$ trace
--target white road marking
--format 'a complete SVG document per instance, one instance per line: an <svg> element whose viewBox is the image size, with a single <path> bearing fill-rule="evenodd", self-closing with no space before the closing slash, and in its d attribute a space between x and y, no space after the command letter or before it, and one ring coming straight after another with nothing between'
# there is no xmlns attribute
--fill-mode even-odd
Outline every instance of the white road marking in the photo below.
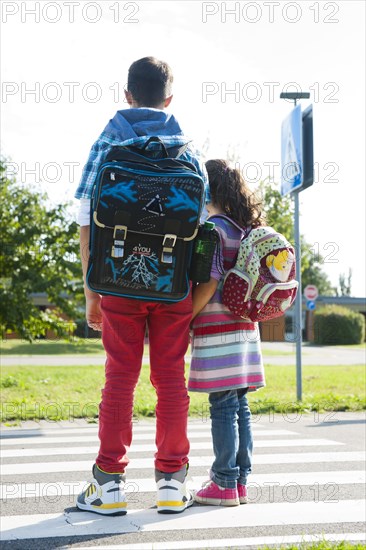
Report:
<svg viewBox="0 0 366 550"><path fill-rule="evenodd" d="M365 454L361 451L356 451L352 452L329 452L307 453L284 453L256 454L254 460L254 464L280 464L299 463L304 464L312 462L320 463L358 461L365 461ZM92 463L91 459L82 461L43 462L39 463L34 462L7 464L1 465L1 476L29 474L35 474L78 471L91 472ZM154 462L153 455L151 458L136 458L131 460L129 469L137 469L154 468ZM213 458L212 456L192 456L189 460L191 467L207 467L211 466Z"/></svg>
<svg viewBox="0 0 366 550"><path fill-rule="evenodd" d="M262 526L288 526L294 524L306 525L311 524L339 524L363 522L366 515L365 500L345 500L335 503L315 502L307 502L263 504L255 504L247 506L243 514L243 507L227 507L195 506L176 516L157 514L156 509L140 510L130 510L126 516L118 517L108 517L86 512L66 512L62 514L49 514L6 516L1 519L2 540L36 539L48 537L63 537L140 532L157 532L166 530L175 531L232 528Z"/></svg>
<svg viewBox="0 0 366 550"><path fill-rule="evenodd" d="M89 433L98 432L99 427L97 423L90 424L80 427L75 419L75 427L70 427L70 423L65 427L61 424L54 422L55 426L52 428L46 428L42 427L33 429L22 428L18 429L12 429L5 427L1 427L0 432L0 440L12 437L20 437L25 438L29 437L61 435L84 434ZM210 418L204 420L198 418L194 420L189 419L188 432L206 430L210 433L211 425ZM156 432L155 421L146 424L146 421L140 422L134 419L133 422L133 433L142 432ZM252 429L256 430L257 429L261 430L267 427L253 420L251 421Z"/></svg>
<svg viewBox="0 0 366 550"><path fill-rule="evenodd" d="M338 471L280 473L260 474L252 474L249 479L249 487L254 486L252 491L257 493L259 488L266 490L271 486L283 486L288 485L289 492L292 486L314 486L314 494L318 496L317 491L321 485L329 484L328 490L325 496L329 501L337 497L337 486L347 484L366 484L366 472L362 470L344 470ZM88 481L79 481L67 482L54 480L50 482L12 483L0 485L0 499L4 501L17 498L23 500L30 498L36 500L43 499L47 502L55 502L63 496L73 497L85 489L88 484ZM156 492L156 486L153 476L149 478L139 478L133 479L127 478L124 488L126 493ZM189 477L188 485L190 489L198 490L209 476L189 476ZM256 500L258 495L251 497Z"/></svg>
<svg viewBox="0 0 366 550"><path fill-rule="evenodd" d="M92 445L88 447L43 447L27 449L12 449L0 451L0 458L7 458L25 456L43 456L89 454L96 454L100 445ZM269 439L259 440L255 442L256 449L266 448L287 447L327 447L335 445L345 445L337 441L333 441L330 439L303 439ZM129 453L138 453L155 452L156 448L155 443L147 443L138 445L132 444ZM203 450L212 449L212 440L208 441L194 441L190 443L191 450ZM95 443L95 437L89 438Z"/></svg>
<svg viewBox="0 0 366 550"><path fill-rule="evenodd" d="M49 436L24 437L14 438L0 439L0 447L7 446L19 445L26 446L39 445L41 444L48 445L60 443L89 442L94 442L98 440L98 433L96 430L95 433L90 435L80 435L77 437L60 435L55 437ZM257 432L253 430L253 437L270 436L298 436L298 433L287 430L264 430ZM203 430L201 431L188 432L189 439L194 439L211 438L211 430ZM154 440L155 438L155 431L148 433L137 433L133 435L133 441Z"/></svg>
<svg viewBox="0 0 366 550"><path fill-rule="evenodd" d="M5 427L1 427L0 435L0 439L12 437L41 437L45 436L82 434L97 432L99 428L98 423L88 424L81 426L77 424L77 420L75 420L75 427L70 427L70 422L66 428L55 422L54 428L47 428L43 427L31 429L24 428L16 429L10 429ZM156 431L155 421L148 423L133 419L133 429L134 433L141 432L151 433ZM210 430L211 423L209 419L205 421L197 419L194 421L189 420L188 431L204 430ZM251 426L259 429L264 428L264 426L253 422ZM52 421L48 422L52 425Z"/></svg>

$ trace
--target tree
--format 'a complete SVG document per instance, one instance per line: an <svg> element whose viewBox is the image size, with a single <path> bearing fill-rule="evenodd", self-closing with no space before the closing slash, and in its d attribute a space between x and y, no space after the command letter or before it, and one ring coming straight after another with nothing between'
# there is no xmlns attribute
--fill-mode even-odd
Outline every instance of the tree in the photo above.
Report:
<svg viewBox="0 0 366 550"><path fill-rule="evenodd" d="M349 270L347 281L346 280L346 275L342 272L339 276L339 289L337 289L337 296L351 296L352 278L352 270L350 267Z"/></svg>
<svg viewBox="0 0 366 550"><path fill-rule="evenodd" d="M284 235L290 242L294 243L294 205L289 195L282 196L280 192L275 185L270 182L269 178L259 183L259 192L263 203L268 225L273 226L276 230Z"/></svg>
<svg viewBox="0 0 366 550"><path fill-rule="evenodd" d="M294 209L293 202L289 195L282 196L276 185L270 182L268 178L260 183L259 188L262 197L268 225L273 226L276 230L285 235L290 242L294 243ZM302 287L312 284L317 286L320 294L327 295L335 295L335 290L331 284L327 275L322 269L323 257L313 253L311 245L301 235L301 267Z"/></svg>
<svg viewBox="0 0 366 550"><path fill-rule="evenodd" d="M47 195L16 183L14 179L9 179L6 174L6 162L0 159L0 227L2 238L0 260L0 326L2 339L8 331L15 331L24 339L31 340L35 337L46 333L47 329L52 329L59 336L64 336L66 332L65 323L61 322L59 315L63 314L73 320L80 316L82 291L82 278L78 246L78 225L68 218L68 204L48 205ZM33 293L45 293L50 304L54 305L56 309L48 309L41 311L34 303L32 297Z"/></svg>
<svg viewBox="0 0 366 550"><path fill-rule="evenodd" d="M326 274L322 270L321 265L311 258L308 263L309 264L305 267L302 266L302 287L304 288L308 285L315 285L318 289L320 295L331 296L335 295L335 289L332 285ZM302 262L306 252L303 252L302 257Z"/></svg>

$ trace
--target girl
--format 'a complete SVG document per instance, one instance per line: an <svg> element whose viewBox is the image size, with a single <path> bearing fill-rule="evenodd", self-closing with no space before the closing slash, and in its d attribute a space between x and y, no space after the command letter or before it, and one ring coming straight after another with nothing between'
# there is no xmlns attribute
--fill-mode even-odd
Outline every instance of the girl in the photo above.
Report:
<svg viewBox="0 0 366 550"><path fill-rule="evenodd" d="M193 328L192 357L188 390L209 393L210 411L213 446L215 458L210 471L210 480L195 494L195 500L202 504L233 506L247 502L246 481L251 469L252 446L251 415L246 396L247 391L254 391L265 385L263 365L260 345L259 328L257 324L243 319L230 312L221 302L223 276L218 267L223 266L225 272L234 265L241 237L253 227L264 225L261 206L250 191L238 170L230 168L225 160L211 160L206 163L212 200L207 206L210 221L214 222L220 237L220 246L214 259L209 282L200 284L193 291Z"/></svg>

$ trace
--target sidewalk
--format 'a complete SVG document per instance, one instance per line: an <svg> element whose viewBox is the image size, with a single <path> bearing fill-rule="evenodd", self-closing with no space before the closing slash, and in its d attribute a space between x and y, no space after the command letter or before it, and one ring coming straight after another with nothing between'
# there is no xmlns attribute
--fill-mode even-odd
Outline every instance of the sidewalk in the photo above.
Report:
<svg viewBox="0 0 366 550"><path fill-rule="evenodd" d="M302 365L361 365L366 363L366 349L350 349L346 347L336 346L322 346L322 347L304 344L302 350ZM85 366L104 365L105 357L101 354L99 355L86 355L82 356L78 355L5 355L1 356L1 366L38 366L42 365L51 366ZM296 349L295 344L283 342L263 342L262 347L264 354L264 363L267 365L295 365L296 361ZM146 363L149 361L149 357L144 355L143 362ZM186 354L186 362L190 361L190 355ZM275 355L270 355L272 351Z"/></svg>

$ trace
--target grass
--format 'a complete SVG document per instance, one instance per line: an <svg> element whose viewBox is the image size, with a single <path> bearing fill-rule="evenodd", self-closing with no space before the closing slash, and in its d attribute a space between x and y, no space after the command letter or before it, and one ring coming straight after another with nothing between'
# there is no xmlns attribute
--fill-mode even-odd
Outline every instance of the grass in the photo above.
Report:
<svg viewBox="0 0 366 550"><path fill-rule="evenodd" d="M294 366L280 366L268 365L265 369L267 386L259 391L250 395L252 413L261 413L271 411L285 414L297 411L305 412L318 411L334 411L361 410L366 408L366 397L365 393L366 381L366 375L364 365L352 366L347 365L325 366L303 366L302 373L303 398L301 402L296 402L296 374Z"/></svg>
<svg viewBox="0 0 366 550"><path fill-rule="evenodd" d="M324 541L313 543L307 543L305 542L298 545L290 545L270 546L266 546L262 547L262 550L322 550L362 550L366 549L366 545L362 543L352 543L344 541L338 542Z"/></svg>
<svg viewBox="0 0 366 550"><path fill-rule="evenodd" d="M23 340L15 339L1 341L1 355L65 355L69 354L96 355L105 353L100 339L86 339L76 338L72 341L58 339L52 340L36 340L31 343Z"/></svg>
<svg viewBox="0 0 366 550"><path fill-rule="evenodd" d="M1 394L1 407L0 422L18 422L26 420L69 420L73 418L86 418L93 422L97 417L101 391L104 384L104 366L62 367L33 366L31 367L3 367L0 380ZM295 371L293 366L272 366L266 367L267 387L248 396L253 414L261 414L269 411L280 413L285 416L297 412L307 412L356 411L366 409L366 399L362 391L365 386L365 366L303 366L303 401L296 402ZM149 367L145 365L142 370L135 397L135 419L154 416L156 397L149 380ZM190 416L208 417L208 403L207 394L191 392Z"/></svg>
<svg viewBox="0 0 366 550"><path fill-rule="evenodd" d="M282 351L276 350L262 349L262 355L265 356L290 356L295 356L295 350L293 351ZM305 355L307 354L306 351L301 352Z"/></svg>

